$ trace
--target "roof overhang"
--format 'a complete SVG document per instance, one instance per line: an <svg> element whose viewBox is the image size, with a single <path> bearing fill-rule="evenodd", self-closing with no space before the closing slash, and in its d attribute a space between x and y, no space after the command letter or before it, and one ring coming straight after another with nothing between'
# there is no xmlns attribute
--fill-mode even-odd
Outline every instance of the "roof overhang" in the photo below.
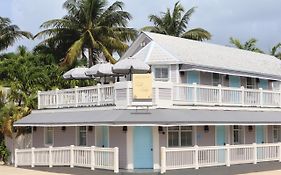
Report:
<svg viewBox="0 0 281 175"><path fill-rule="evenodd" d="M179 109L153 109L149 110L100 110L84 111L42 112L34 112L28 116L14 123L14 126L22 127L23 126L53 127L66 126L99 126L101 125L114 126L176 126L180 125L185 126L190 125L194 126L211 125L281 125L281 112L275 111L234 111L212 110L201 110Z"/></svg>
<svg viewBox="0 0 281 175"><path fill-rule="evenodd" d="M239 76L248 77L264 79L274 80L281 81L281 77L280 76L270 75L261 74L257 73L249 72L245 72L233 70L218 68L204 66L196 65L187 64L183 64L180 69L180 71L198 71L214 73L224 74L228 75Z"/></svg>

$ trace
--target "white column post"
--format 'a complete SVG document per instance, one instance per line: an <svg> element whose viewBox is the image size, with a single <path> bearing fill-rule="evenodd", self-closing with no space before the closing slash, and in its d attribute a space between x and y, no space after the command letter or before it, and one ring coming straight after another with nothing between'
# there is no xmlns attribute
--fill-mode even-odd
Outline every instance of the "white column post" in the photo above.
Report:
<svg viewBox="0 0 281 175"><path fill-rule="evenodd" d="M74 90L75 92L75 107L78 107L78 86L75 86Z"/></svg>
<svg viewBox="0 0 281 175"><path fill-rule="evenodd" d="M199 159L198 148L199 148L198 145L196 145L194 146L195 152L194 160L195 158L194 163L195 161L195 169L199 169L199 164L198 157Z"/></svg>
<svg viewBox="0 0 281 175"><path fill-rule="evenodd" d="M279 162L281 162L281 142L278 142L279 148L278 146L279 150Z"/></svg>
<svg viewBox="0 0 281 175"><path fill-rule="evenodd" d="M118 147L114 147L114 173L119 173L119 151Z"/></svg>
<svg viewBox="0 0 281 175"><path fill-rule="evenodd" d="M31 149L31 167L33 168L35 165L35 157L34 152L35 148L33 146Z"/></svg>
<svg viewBox="0 0 281 175"><path fill-rule="evenodd" d="M226 166L228 166L229 168L230 164L230 145L228 144L225 145L226 149Z"/></svg>
<svg viewBox="0 0 281 175"><path fill-rule="evenodd" d="M16 147L15 151L15 155L14 166L17 167L18 162L18 158L17 153L18 155L18 149Z"/></svg>
<svg viewBox="0 0 281 175"><path fill-rule="evenodd" d="M255 143L253 143L253 156L254 158L253 163L256 164L257 164L257 144Z"/></svg>
<svg viewBox="0 0 281 175"><path fill-rule="evenodd" d="M241 103L243 107L244 105L244 101L245 93L244 89L245 91L244 86L241 86Z"/></svg>
<svg viewBox="0 0 281 175"><path fill-rule="evenodd" d="M131 81L128 81L127 84L127 90L126 88L127 96L127 106L130 106L130 85Z"/></svg>
<svg viewBox="0 0 281 175"><path fill-rule="evenodd" d="M165 173L166 171L166 148L165 147L161 147L161 174Z"/></svg>
<svg viewBox="0 0 281 175"><path fill-rule="evenodd" d="M95 170L95 146L91 146L91 170Z"/></svg>
<svg viewBox="0 0 281 175"><path fill-rule="evenodd" d="M279 106L281 109L281 86L280 84L279 97Z"/></svg>
<svg viewBox="0 0 281 175"><path fill-rule="evenodd" d="M50 146L49 147L49 166L50 168L53 167L53 163L52 152L52 148L54 147Z"/></svg>
<svg viewBox="0 0 281 175"><path fill-rule="evenodd" d="M71 145L70 148L70 167L73 168L74 166L74 145Z"/></svg>
<svg viewBox="0 0 281 175"><path fill-rule="evenodd" d="M37 97L38 103L37 101L38 109L41 109L41 91L38 91L37 93Z"/></svg>
<svg viewBox="0 0 281 175"><path fill-rule="evenodd" d="M218 85L219 91L219 105L222 105L222 88L221 84Z"/></svg>
<svg viewBox="0 0 281 175"><path fill-rule="evenodd" d="M59 89L57 89L59 88L55 89L55 93L56 101L56 108L60 107L59 106L59 97L58 93Z"/></svg>
<svg viewBox="0 0 281 175"><path fill-rule="evenodd" d="M195 106L197 102L197 83L193 83L194 88L193 95L193 102Z"/></svg>
<svg viewBox="0 0 281 175"><path fill-rule="evenodd" d="M101 90L101 84L97 84L97 105L101 105L101 98L102 97Z"/></svg>
<svg viewBox="0 0 281 175"><path fill-rule="evenodd" d="M260 94L260 107L263 107L263 89L261 88L259 88Z"/></svg>

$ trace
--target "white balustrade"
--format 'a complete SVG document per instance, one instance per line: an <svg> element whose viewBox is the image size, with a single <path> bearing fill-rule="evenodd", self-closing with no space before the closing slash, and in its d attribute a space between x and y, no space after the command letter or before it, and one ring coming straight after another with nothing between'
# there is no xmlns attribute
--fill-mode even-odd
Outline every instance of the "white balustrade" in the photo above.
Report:
<svg viewBox="0 0 281 175"><path fill-rule="evenodd" d="M220 85L216 86L212 86L192 84L173 84L173 105L207 105L230 106L237 106L260 107L281 107L281 92L277 91L258 89L245 89L244 87L238 88L227 87L223 87Z"/></svg>
<svg viewBox="0 0 281 175"><path fill-rule="evenodd" d="M211 166L220 166L224 165L228 166L236 164L254 163L266 161L273 161L277 160L281 161L281 143L273 143L259 144L253 143L255 144L241 145L236 145L214 146L206 146L200 147L196 145L193 147L183 147L171 148L161 147L161 173L165 173L167 169L168 170L179 169L191 168L195 168Z"/></svg>
<svg viewBox="0 0 281 175"><path fill-rule="evenodd" d="M15 149L15 167L20 166L47 166L51 167L56 166L67 166L74 167L74 166L91 168L93 171L95 168L102 169L112 170L116 173L120 172L119 171L119 153L118 148L110 148L88 147L72 146L66 147L56 147L42 148L20 149Z"/></svg>

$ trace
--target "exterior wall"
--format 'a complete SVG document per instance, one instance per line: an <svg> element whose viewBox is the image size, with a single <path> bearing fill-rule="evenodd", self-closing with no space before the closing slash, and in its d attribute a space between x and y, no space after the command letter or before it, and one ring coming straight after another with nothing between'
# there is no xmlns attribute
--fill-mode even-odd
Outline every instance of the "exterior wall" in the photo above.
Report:
<svg viewBox="0 0 281 175"><path fill-rule="evenodd" d="M200 146L210 146L215 145L215 126L209 126L209 131L207 132L204 131L204 126L197 126L197 145Z"/></svg>
<svg viewBox="0 0 281 175"><path fill-rule="evenodd" d="M180 77L179 72L178 65L171 65L171 70L170 68L171 72L171 77L170 75L171 79L171 82L175 83L179 83L180 82L179 79L179 75Z"/></svg>
<svg viewBox="0 0 281 175"><path fill-rule="evenodd" d="M273 127L274 126L271 125L267 126L268 137L267 140L268 143L273 143Z"/></svg>
<svg viewBox="0 0 281 175"><path fill-rule="evenodd" d="M245 134L245 144L250 144L255 143L255 129L254 125L252 131L250 131L248 126L245 126L245 130L244 128Z"/></svg>
<svg viewBox="0 0 281 175"><path fill-rule="evenodd" d="M212 73L206 72L200 72L200 84L205 85L212 85Z"/></svg>
<svg viewBox="0 0 281 175"><path fill-rule="evenodd" d="M109 143L110 147L118 147L119 149L119 162L120 168L126 168L127 166L127 145L126 132L122 130L122 127L109 127Z"/></svg>
<svg viewBox="0 0 281 175"><path fill-rule="evenodd" d="M33 131L33 142L32 147L38 148L43 147L45 147L44 142L44 128L42 127L36 127L36 131Z"/></svg>
<svg viewBox="0 0 281 175"><path fill-rule="evenodd" d="M54 145L52 146L56 147L69 146L74 144L75 142L76 144L75 137L76 133L75 132L75 127L66 127L65 131L62 130L61 127L55 127L54 130ZM43 147L44 145L44 139L42 139L43 141ZM43 138L44 136L44 131L43 133Z"/></svg>

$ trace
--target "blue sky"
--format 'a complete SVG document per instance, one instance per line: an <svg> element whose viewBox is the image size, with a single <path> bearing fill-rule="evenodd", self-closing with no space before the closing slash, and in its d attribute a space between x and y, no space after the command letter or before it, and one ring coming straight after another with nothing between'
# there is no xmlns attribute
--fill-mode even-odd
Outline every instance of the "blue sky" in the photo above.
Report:
<svg viewBox="0 0 281 175"><path fill-rule="evenodd" d="M182 5L187 9L191 8L193 6L198 7L193 15L189 24L190 28L195 27L201 27L206 29L211 32L213 36L210 42L225 45L229 45L229 37L236 37L244 41L252 37L258 38L258 46L267 51L275 44L281 41L281 16L280 14L281 0L237 0L233 1L223 0L181 0ZM62 5L65 0L0 0L0 16L4 17L8 17L23 30L31 31L34 34L40 31L39 26L45 21L50 19L62 17L66 12L62 9ZM129 23L130 27L140 28L146 25L150 24L147 17L150 14L159 14L160 11L165 11L168 6L172 8L176 0L155 0L151 1L147 0L123 0L125 3L125 10L129 11L132 15L134 19ZM7 50L11 51L15 49L17 45L25 45L31 50L39 41L20 40L12 47ZM109 3L115 2L110 0Z"/></svg>

